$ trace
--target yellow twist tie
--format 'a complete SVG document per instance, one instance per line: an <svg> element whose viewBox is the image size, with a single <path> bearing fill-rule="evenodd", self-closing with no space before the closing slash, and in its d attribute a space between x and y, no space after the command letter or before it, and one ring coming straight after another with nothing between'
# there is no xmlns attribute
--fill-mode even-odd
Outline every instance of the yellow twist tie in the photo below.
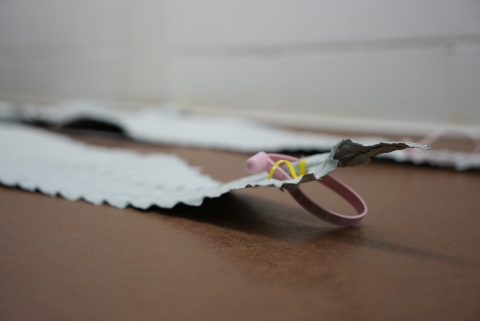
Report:
<svg viewBox="0 0 480 321"><path fill-rule="evenodd" d="M270 172L268 176L268 180L270 180L273 176L276 170L281 164L285 163L288 167L290 171L292 178L296 178L298 177L296 173L293 165L290 161L284 160L280 160L275 163ZM306 161L301 159L300 164L300 175L302 176L306 174L306 168L305 170L306 165Z"/></svg>
<svg viewBox="0 0 480 321"><path fill-rule="evenodd" d="M306 160L302 159L304 160L301 160L299 165L300 169L300 175L302 176L306 174L307 173L306 170Z"/></svg>

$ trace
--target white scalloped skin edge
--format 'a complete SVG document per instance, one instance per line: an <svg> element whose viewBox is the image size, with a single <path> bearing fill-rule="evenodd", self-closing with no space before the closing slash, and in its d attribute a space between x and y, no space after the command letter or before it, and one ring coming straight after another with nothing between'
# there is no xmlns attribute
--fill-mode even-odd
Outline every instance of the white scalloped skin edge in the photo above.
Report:
<svg viewBox="0 0 480 321"><path fill-rule="evenodd" d="M3 185L20 188L30 192L39 191L45 195L54 196L59 195L69 200L83 200L96 205L106 203L119 208L124 208L130 205L137 208L144 209L154 206L170 208L179 203L198 206L207 198L217 197L232 190L261 186L281 188L287 185L295 185L324 177L336 169L338 161L333 158L335 151L344 141L337 143L330 153L314 155L306 158L308 174L288 181L268 180L266 172L245 177L226 183L219 182L202 173L200 169L188 165L186 161L174 155L162 154L140 154L132 151L92 146L61 135L25 126L0 123L0 181Z"/></svg>

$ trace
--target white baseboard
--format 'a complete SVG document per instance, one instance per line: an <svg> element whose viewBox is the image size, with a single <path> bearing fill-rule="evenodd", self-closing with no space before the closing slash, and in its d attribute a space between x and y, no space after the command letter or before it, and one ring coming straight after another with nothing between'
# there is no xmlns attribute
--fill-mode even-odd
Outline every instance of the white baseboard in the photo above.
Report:
<svg viewBox="0 0 480 321"><path fill-rule="evenodd" d="M444 129L474 132L480 135L480 126L448 123L437 123L413 121L359 118L303 113L294 113L282 111L262 111L231 109L204 107L189 107L189 111L208 114L219 114L231 116L239 116L262 121L272 124L306 129L361 133L370 134L381 134L423 136L435 130Z"/></svg>
<svg viewBox="0 0 480 321"><path fill-rule="evenodd" d="M181 109L188 111L205 114L211 114L243 117L261 121L271 124L276 125L316 130L363 133L367 134L413 136L423 136L433 131L440 129L444 129L473 132L480 135L480 125L446 123L380 119L325 115L304 112L300 113L296 113L283 111L259 110L253 110L226 108L221 108L198 106L189 106ZM4 95L0 95L0 100L4 99L8 101L44 103L53 103L66 100L61 98ZM138 102L101 101L112 106L130 109L146 106L152 107L154 105Z"/></svg>

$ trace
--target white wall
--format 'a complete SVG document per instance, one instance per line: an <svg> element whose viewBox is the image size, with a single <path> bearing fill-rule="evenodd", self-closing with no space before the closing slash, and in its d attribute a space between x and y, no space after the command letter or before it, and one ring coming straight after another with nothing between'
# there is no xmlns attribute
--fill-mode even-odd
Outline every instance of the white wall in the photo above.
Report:
<svg viewBox="0 0 480 321"><path fill-rule="evenodd" d="M94 97L112 97L115 93L115 74L120 53L120 25L115 0L64 1L60 0L27 1L17 0L7 1L0 1L0 93L11 95L22 95L72 97L78 95L90 95Z"/></svg>
<svg viewBox="0 0 480 321"><path fill-rule="evenodd" d="M124 101L157 102L170 99L186 104L231 109L270 110L325 115L480 125L480 0L282 0L166 0L162 1L146 0L0 0L0 96L34 96L67 98L82 97Z"/></svg>
<svg viewBox="0 0 480 321"><path fill-rule="evenodd" d="M162 33L161 1L149 0L126 1L122 0L0 0L0 97L44 97L67 98L87 97L99 99L142 101L160 101L166 97L167 91L164 51L164 41L158 36Z"/></svg>

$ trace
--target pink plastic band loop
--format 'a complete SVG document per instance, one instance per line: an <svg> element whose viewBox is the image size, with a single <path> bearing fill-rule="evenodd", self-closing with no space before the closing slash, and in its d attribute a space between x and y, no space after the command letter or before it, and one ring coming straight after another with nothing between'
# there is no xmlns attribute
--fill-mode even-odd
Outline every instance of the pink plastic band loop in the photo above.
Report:
<svg viewBox="0 0 480 321"><path fill-rule="evenodd" d="M425 145L431 145L438 140L450 136L456 136L464 138L469 140L473 142L475 146L471 152L471 154L476 154L480 153L480 136L472 132L466 130L452 129L441 129L439 130L433 131L417 142L417 143ZM410 153L414 153L418 151L418 149L412 149L407 149Z"/></svg>
<svg viewBox="0 0 480 321"><path fill-rule="evenodd" d="M333 190L345 199L354 207L358 214L359 215L349 216L345 215L328 210L312 201L299 189L289 191L292 196L302 207L315 216L330 223L341 226L354 226L359 224L368 211L367 206L363 199L354 191L342 182L332 176L328 175L322 178L322 180L318 180L318 182L323 184Z"/></svg>
<svg viewBox="0 0 480 321"><path fill-rule="evenodd" d="M354 226L359 224L368 211L367 206L363 199L351 188L339 180L329 175L322 177L318 182L323 184L334 191L348 202L354 207L358 214L353 216L343 215L324 208L314 202L305 195L299 188L293 189L287 189L292 196L302 207L315 216L330 223L341 226ZM252 172L252 168L269 172L274 164L281 160L286 160L290 162L295 162L300 160L292 156L277 154L268 154L261 152L250 158L247 162L247 169ZM279 180L288 180L292 178L282 167L278 167L273 177Z"/></svg>

